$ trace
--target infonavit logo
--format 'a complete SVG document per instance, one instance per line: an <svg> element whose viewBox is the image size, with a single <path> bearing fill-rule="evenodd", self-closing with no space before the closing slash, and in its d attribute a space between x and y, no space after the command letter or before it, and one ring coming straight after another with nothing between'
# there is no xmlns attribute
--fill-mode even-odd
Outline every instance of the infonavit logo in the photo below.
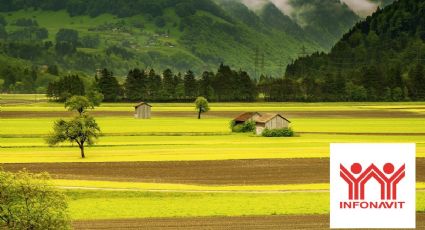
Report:
<svg viewBox="0 0 425 230"><path fill-rule="evenodd" d="M331 144L330 191L330 228L415 228L416 224L415 193L415 144Z"/></svg>

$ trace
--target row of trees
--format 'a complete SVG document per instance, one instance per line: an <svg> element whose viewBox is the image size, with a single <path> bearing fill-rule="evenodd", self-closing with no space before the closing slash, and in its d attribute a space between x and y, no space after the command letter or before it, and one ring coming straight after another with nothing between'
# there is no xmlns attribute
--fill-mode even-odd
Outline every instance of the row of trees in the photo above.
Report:
<svg viewBox="0 0 425 230"><path fill-rule="evenodd" d="M221 64L216 73L205 71L200 77L196 77L192 71L189 71L182 76L180 73L175 74L169 69L164 70L161 77L152 69L148 72L137 69L131 70L128 75L124 84L124 93L126 98L133 101L142 99L171 101L174 100L191 100L200 95L215 101L254 101L257 95L255 82L249 76L245 71L234 71L228 66Z"/></svg>
<svg viewBox="0 0 425 230"><path fill-rule="evenodd" d="M425 100L425 70L424 65L419 63L413 66L404 74L399 66L393 66L386 71L374 65L366 66L357 70L350 71L326 72L309 73L301 77L288 77L276 79L269 77L261 77L258 86L259 92L263 94L267 100L276 101L392 101Z"/></svg>
<svg viewBox="0 0 425 230"><path fill-rule="evenodd" d="M183 75L179 73L175 74L169 69L164 70L161 75L156 73L154 69L147 70L131 69L122 85L110 70L104 69L97 74L94 81L89 89L85 90L83 79L76 75L64 77L57 81L50 83L47 90L47 96L54 100L63 101L74 95L84 95L98 92L103 95L105 101L123 101L121 100L136 101L144 100L149 101L192 101L198 96L203 96L213 101L252 101L256 99L257 95L256 83L249 76L246 72L233 70L229 67L222 64L216 73L207 71L198 77L190 70Z"/></svg>
<svg viewBox="0 0 425 230"><path fill-rule="evenodd" d="M246 72L232 70L229 66L221 65L216 73L206 71L200 76L196 76L191 70L183 75L179 73L175 74L169 69L164 70L161 74L157 74L154 69L146 70L135 69L130 70L124 82L120 83L110 70L104 69L95 77L95 81L86 89L84 81L76 75L64 77L57 81L50 83L47 90L47 95L54 100L63 101L73 95L86 95L90 98L100 98L99 94L104 95L105 101L138 101L142 100L151 101L190 101L201 95L212 101L255 101L261 94L267 101L392 101L425 100L425 67L419 63L412 68L407 74L403 74L400 67L395 66L391 68L390 75L386 76L380 69L373 66L368 66L350 73L350 78L340 73L327 73L325 78L316 78L309 76L302 78L293 78L289 77L277 78L261 76L258 83L250 78ZM352 76L356 76L353 80Z"/></svg>

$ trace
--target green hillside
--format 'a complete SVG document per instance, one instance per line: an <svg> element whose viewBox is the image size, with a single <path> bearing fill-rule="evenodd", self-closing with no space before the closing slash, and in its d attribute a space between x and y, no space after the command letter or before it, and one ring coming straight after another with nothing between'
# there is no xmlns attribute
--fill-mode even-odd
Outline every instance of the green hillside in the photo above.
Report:
<svg viewBox="0 0 425 230"><path fill-rule="evenodd" d="M425 100L425 2L421 0L399 0L368 17L363 21L356 24L332 49L329 53L318 52L298 59L287 67L285 78L278 80L282 87L267 91L267 95L273 100L295 99L299 100L334 101L354 100L365 101L391 101L414 100ZM264 85L276 85L277 81L270 81Z"/></svg>
<svg viewBox="0 0 425 230"><path fill-rule="evenodd" d="M321 46L308 39L299 40L290 29L269 26L242 4L234 4L233 9L241 14L235 15L212 2L206 0L201 3L195 1L182 1L177 4L162 0L158 5L160 11L154 15L150 12L116 12L105 6L93 4L98 8L98 12L92 12L88 3L80 3L83 8L79 10L77 6L72 5L73 1L64 1L69 5L59 5L53 10L47 6L39 5L36 9L29 0L27 6L13 5L13 1L0 8L7 12L1 13L7 24L3 30L7 35L3 36L2 49L5 55L30 61L36 65L57 65L64 70L82 71L92 75L97 68L107 67L114 70L115 74L124 75L130 68L137 67L145 68L150 67L161 69L169 68L179 71L193 70L199 74L202 70L214 70L222 61L236 68L245 68L253 75L257 71L269 74L282 74L283 68L291 58L296 58L302 46L307 47L309 51L322 50ZM78 34L75 51L58 52L56 35L62 28L76 30ZM259 22L258 26L252 25L245 21L244 14L249 14ZM124 8L129 6L116 4L116 8ZM35 24L25 24L30 18ZM48 36L37 36L40 31Z"/></svg>

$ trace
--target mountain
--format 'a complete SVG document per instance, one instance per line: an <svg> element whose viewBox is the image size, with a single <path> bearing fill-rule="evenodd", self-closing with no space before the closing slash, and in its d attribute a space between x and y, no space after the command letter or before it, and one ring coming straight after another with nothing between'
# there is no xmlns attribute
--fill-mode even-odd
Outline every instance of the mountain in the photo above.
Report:
<svg viewBox="0 0 425 230"><path fill-rule="evenodd" d="M26 1L6 0L0 2L0 10L6 24L0 27L1 53L6 56L27 60L38 66L49 65L57 65L62 70L80 71L93 74L95 69L105 67L113 69L116 74L124 75L132 67L152 67L161 69L170 68L178 71L195 70L198 74L203 70L214 70L222 61L236 68L246 68L253 76L256 71L271 74L282 74L282 69L291 59L296 57L303 45L311 51L324 49L313 40L301 38L298 26L278 10L273 11L283 20L280 24L288 24L288 27L277 28L264 22L262 18L242 4L235 2L219 4L209 0L114 1L94 0L89 2L77 0L52 0L48 1L30 0ZM62 29L69 29L60 38L56 35ZM76 37L73 42L66 39L67 35Z"/></svg>
<svg viewBox="0 0 425 230"><path fill-rule="evenodd" d="M292 97L304 100L329 100L334 101L351 100L386 101L415 100L425 100L425 2L421 0L400 0L380 10L358 23L336 43L329 53L317 52L311 55L297 59L287 67L284 81L289 84L301 83L297 86L299 91L293 92ZM278 97L275 93L271 98Z"/></svg>
<svg viewBox="0 0 425 230"><path fill-rule="evenodd" d="M236 69L244 69L253 77L257 78L262 74L276 76L283 75L286 65L302 54L328 50L359 18L344 4L337 0L304 0L300 1L289 0L292 9L291 13L283 11L277 1L267 1L258 9L250 8L238 0L124 0L111 1L101 0L84 1L80 0L2 0L0 4L0 57L9 64L0 68L0 74L11 69L20 69L29 72L33 70L49 79L70 72L93 76L97 68L107 68L114 71L115 75L122 76L127 74L129 69L136 67L163 70L169 67L175 71L186 72L189 68L199 75L204 70L214 70L222 62ZM38 80L34 84L41 92L47 80ZM16 74L16 83L23 83L19 78L20 74ZM34 91L25 86L23 92Z"/></svg>

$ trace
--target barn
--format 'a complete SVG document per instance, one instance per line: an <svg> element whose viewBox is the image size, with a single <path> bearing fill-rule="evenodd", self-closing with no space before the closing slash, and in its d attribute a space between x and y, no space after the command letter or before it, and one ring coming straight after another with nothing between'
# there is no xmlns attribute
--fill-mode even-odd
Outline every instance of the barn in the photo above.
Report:
<svg viewBox="0 0 425 230"><path fill-rule="evenodd" d="M145 102L140 102L139 104L135 105L135 113L134 115L136 119L150 119L151 117L151 105Z"/></svg>
<svg viewBox="0 0 425 230"><path fill-rule="evenodd" d="M263 113L265 114L261 114L261 116L255 119L256 125L256 133L257 135L261 135L264 129L276 129L289 128L290 121L281 115L277 113Z"/></svg>
<svg viewBox="0 0 425 230"><path fill-rule="evenodd" d="M242 124L247 121L251 120L255 120L254 121L259 117L261 116L261 114L257 112L246 112L242 114L241 114L234 119L234 123L235 125Z"/></svg>

